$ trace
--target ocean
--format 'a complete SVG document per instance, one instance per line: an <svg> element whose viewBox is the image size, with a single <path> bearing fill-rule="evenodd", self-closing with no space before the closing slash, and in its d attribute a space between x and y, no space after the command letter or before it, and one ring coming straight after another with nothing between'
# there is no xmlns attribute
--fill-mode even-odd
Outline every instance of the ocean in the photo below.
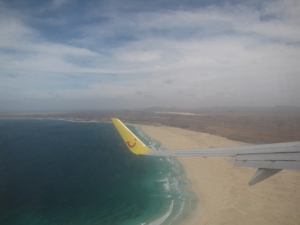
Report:
<svg viewBox="0 0 300 225"><path fill-rule="evenodd" d="M0 120L0 225L119 225L132 225L179 224L190 215L197 201L194 195L189 190L189 182L185 177L184 169L175 157L162 157L137 156L129 152L112 123L99 123L75 122L56 120L29 120L18 119L14 120ZM146 135L136 126L128 127L142 140L149 146L156 149L161 149L161 145Z"/></svg>

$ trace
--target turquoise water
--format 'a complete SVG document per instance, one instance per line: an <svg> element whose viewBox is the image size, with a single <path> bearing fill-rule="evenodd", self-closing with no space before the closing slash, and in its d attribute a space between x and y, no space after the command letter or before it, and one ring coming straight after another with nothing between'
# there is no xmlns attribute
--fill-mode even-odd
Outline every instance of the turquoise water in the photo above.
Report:
<svg viewBox="0 0 300 225"><path fill-rule="evenodd" d="M128 151L122 140L114 127L111 123L82 123L54 120L0 120L0 220L2 225L88 225L103 224L107 225L128 224L177 224L188 217L196 201L192 194L188 192L188 182L184 177L184 170L180 163L174 158L162 157L137 156ZM161 145L145 135L138 127L131 126L130 129L148 145L159 150Z"/></svg>

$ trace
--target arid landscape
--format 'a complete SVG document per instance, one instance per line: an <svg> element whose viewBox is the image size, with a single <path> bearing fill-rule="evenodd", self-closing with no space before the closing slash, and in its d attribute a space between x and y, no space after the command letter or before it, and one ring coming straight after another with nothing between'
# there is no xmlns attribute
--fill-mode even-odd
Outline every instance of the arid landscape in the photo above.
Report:
<svg viewBox="0 0 300 225"><path fill-rule="evenodd" d="M19 118L52 119L59 119L77 121L90 121L109 122L111 117L118 117L123 121L129 123L171 126L195 131L208 133L224 137L233 140L257 144L262 143L270 143L279 142L300 141L300 108L292 107L270 107L250 108L215 108L193 109L167 108L155 108L128 110L83 111L43 113L29 113L7 114L0 114L0 118Z"/></svg>

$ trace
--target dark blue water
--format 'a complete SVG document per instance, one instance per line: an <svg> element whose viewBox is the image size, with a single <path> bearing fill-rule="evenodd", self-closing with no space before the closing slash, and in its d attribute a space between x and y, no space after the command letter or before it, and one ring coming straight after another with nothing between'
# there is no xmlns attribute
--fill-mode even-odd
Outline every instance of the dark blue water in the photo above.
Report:
<svg viewBox="0 0 300 225"><path fill-rule="evenodd" d="M44 225L127 224L171 224L181 220L188 215L192 202L184 188L188 182L179 179L183 174L183 169L175 159L137 156L128 151L112 123L81 123L53 120L0 120L0 225ZM142 137L141 131L136 128L131 128L148 144L157 144L148 137Z"/></svg>

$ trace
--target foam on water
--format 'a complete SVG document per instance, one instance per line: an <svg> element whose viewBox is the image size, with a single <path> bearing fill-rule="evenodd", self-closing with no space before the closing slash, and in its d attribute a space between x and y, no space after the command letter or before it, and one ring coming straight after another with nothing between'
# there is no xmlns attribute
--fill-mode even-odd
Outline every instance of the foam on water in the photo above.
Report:
<svg viewBox="0 0 300 225"><path fill-rule="evenodd" d="M148 221L142 224L178 224L186 219L191 213L197 201L195 195L191 191L188 186L189 182L185 176L184 168L175 157L157 157L157 161L162 163L165 167L162 166L160 171L158 171L156 181L156 188L161 191L159 197L165 199L165 203L162 203L160 212L164 212L160 215L156 215L151 222ZM139 127L135 126L130 129L149 147L158 150L162 150L162 145L156 141L147 136ZM169 204L168 208L165 207ZM162 193L166 193L163 196Z"/></svg>
<svg viewBox="0 0 300 225"><path fill-rule="evenodd" d="M0 217L1 225L59 225L68 224L75 225L110 224L114 225L157 224L178 224L189 216L196 198L188 191L188 183L184 175L184 169L176 158L162 157L137 156L128 151L122 140L112 124L94 123L80 123L50 120L0 120ZM142 141L152 148L161 149L160 143L145 135L143 131L137 127L130 127Z"/></svg>

